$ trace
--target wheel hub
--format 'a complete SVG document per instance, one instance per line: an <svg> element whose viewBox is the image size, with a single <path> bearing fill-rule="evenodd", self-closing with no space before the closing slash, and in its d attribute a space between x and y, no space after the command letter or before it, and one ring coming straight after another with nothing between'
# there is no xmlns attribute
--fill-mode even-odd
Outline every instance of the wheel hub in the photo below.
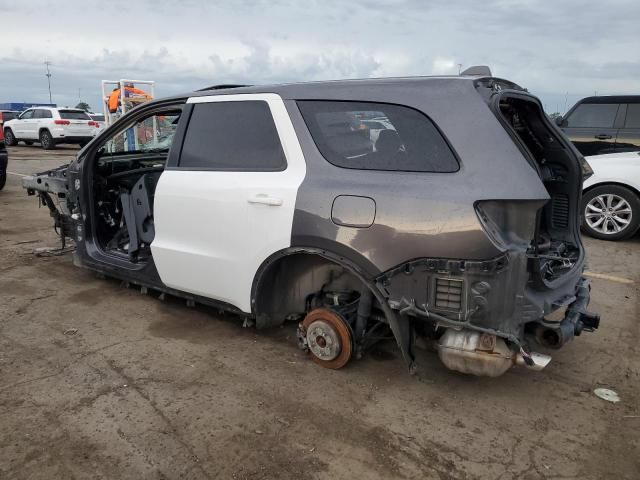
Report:
<svg viewBox="0 0 640 480"><path fill-rule="evenodd" d="M341 350L341 342L338 334L332 326L323 320L316 320L307 328L307 343L312 354L322 360L329 361L337 358Z"/></svg>
<svg viewBox="0 0 640 480"><path fill-rule="evenodd" d="M298 339L301 347L310 352L314 362L326 368L335 369L343 368L349 361L353 352L353 333L349 324L339 313L327 308L317 308L307 314L304 320L300 323L298 331Z"/></svg>

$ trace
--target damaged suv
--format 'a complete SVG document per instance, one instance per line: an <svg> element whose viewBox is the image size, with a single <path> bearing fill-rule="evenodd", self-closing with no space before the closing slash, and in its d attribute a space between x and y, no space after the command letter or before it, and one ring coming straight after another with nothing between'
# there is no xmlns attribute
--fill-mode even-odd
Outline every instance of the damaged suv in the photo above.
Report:
<svg viewBox="0 0 640 480"><path fill-rule="evenodd" d="M514 83L489 76L463 76L339 81L266 86L225 86L151 102L135 109L100 134L70 165L24 179L24 186L50 207L59 232L75 241L74 263L133 285L235 312L260 329L290 321L298 322L298 342L320 366L339 369L380 339L394 337L408 366L413 369L416 337L433 339L446 367L475 375L499 376L516 363L540 370L551 358L532 351L534 343L557 349L582 332L597 329L600 317L587 312L591 288L582 274L585 254L580 235L580 200L584 170L583 158L544 113L539 100Z"/></svg>

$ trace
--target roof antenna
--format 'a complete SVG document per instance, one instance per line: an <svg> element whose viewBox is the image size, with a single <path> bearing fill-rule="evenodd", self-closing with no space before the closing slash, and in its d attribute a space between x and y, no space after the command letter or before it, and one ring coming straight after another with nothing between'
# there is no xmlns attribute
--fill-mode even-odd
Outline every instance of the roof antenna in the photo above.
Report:
<svg viewBox="0 0 640 480"><path fill-rule="evenodd" d="M466 69L459 74L462 76L492 76L491 70L488 66L484 65L480 65L478 66L472 66Z"/></svg>

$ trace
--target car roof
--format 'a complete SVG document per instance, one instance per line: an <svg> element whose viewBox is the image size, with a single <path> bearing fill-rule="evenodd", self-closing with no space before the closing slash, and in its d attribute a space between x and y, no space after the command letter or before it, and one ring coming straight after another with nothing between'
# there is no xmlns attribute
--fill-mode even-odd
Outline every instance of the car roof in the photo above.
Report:
<svg viewBox="0 0 640 480"><path fill-rule="evenodd" d="M365 93L397 88L417 88L426 87L425 93L439 91L455 92L465 88L475 90L475 86L482 84L488 87L498 85L503 89L513 89L525 91L522 87L508 80L496 77L468 75L454 76L423 76L376 78L320 81L243 86L229 85L214 86L195 91L154 100L154 102L162 101L183 100L190 97L237 94L274 93L286 99L304 99L349 97L357 92Z"/></svg>
<svg viewBox="0 0 640 480"><path fill-rule="evenodd" d="M245 86L239 86L212 88L195 92L192 96L201 96L248 93L277 93L284 97L295 97L299 98L319 92L342 91L346 89L388 87L399 87L420 84L427 86L441 86L448 85L452 87L456 84L465 82L471 83L487 77L473 76L414 76L412 77L395 77L317 81Z"/></svg>
<svg viewBox="0 0 640 480"><path fill-rule="evenodd" d="M594 96L586 97L579 101L579 103L597 104L622 103L640 103L640 95L604 95L602 96Z"/></svg>
<svg viewBox="0 0 640 480"><path fill-rule="evenodd" d="M39 106L33 106L28 108L24 111L29 110L35 109L52 110L59 110L70 111L85 112L86 111L78 108L70 107L61 107Z"/></svg>

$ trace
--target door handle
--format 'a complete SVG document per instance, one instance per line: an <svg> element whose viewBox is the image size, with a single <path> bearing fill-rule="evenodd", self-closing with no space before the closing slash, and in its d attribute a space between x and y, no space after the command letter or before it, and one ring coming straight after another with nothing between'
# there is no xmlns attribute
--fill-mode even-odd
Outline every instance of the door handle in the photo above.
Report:
<svg viewBox="0 0 640 480"><path fill-rule="evenodd" d="M612 139L612 137L611 135L603 134L598 134L597 136L596 134L594 138L601 140Z"/></svg>
<svg viewBox="0 0 640 480"><path fill-rule="evenodd" d="M249 204L262 204L272 206L280 206L283 204L283 200L279 198L272 197L266 194L256 194L248 199Z"/></svg>

